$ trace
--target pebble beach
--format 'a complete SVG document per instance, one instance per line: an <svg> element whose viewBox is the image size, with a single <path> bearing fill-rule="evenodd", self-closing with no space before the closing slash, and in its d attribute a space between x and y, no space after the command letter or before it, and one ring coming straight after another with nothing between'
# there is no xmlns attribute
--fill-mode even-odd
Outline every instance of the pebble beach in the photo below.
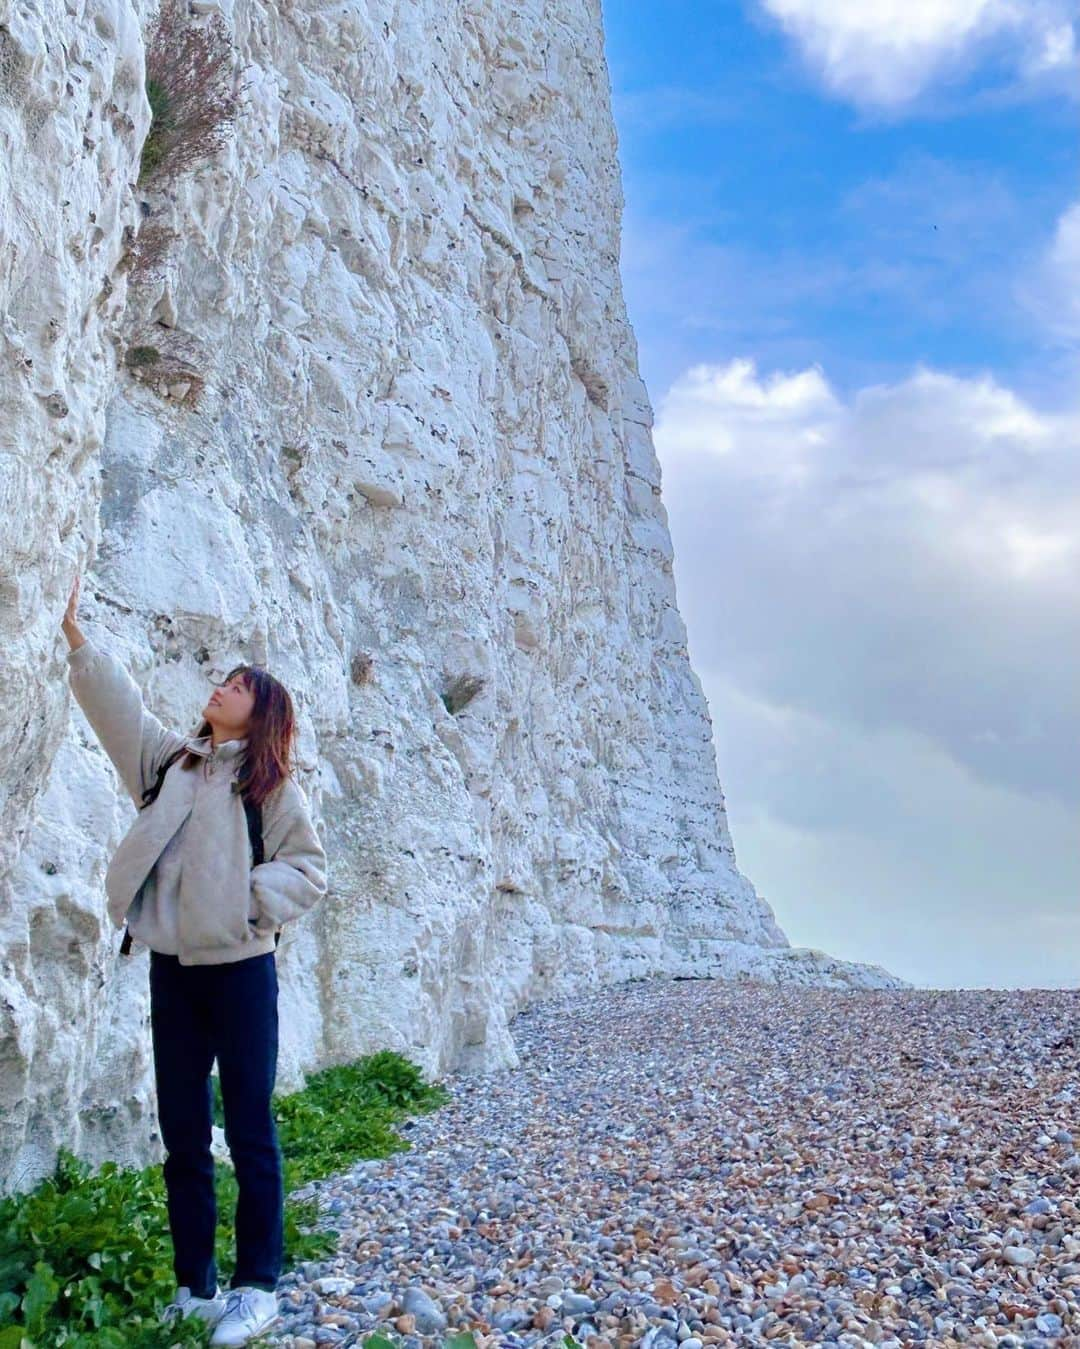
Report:
<svg viewBox="0 0 1080 1349"><path fill-rule="evenodd" d="M467 1328L481 1347L559 1345L567 1334L591 1349L684 1349L765 1343L862 1346L971 1345L1039 1349L1080 1343L1080 990L839 990L744 982L654 979L537 1003L511 1023L521 1068L485 1076L448 1075L451 1104L407 1123L409 1150L306 1186L296 1195L317 1197L323 1222L341 1233L337 1254L288 1273L278 1286L282 1318L267 1342L289 1349L358 1344L379 1329L410 1349L426 1349Z"/></svg>

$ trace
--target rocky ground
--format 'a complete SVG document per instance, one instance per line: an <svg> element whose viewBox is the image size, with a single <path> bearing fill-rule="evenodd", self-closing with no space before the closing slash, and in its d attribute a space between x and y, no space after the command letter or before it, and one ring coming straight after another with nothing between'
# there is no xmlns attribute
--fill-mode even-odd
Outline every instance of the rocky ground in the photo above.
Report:
<svg viewBox="0 0 1080 1349"><path fill-rule="evenodd" d="M472 1328L480 1346L558 1344L567 1332L583 1345L666 1349L749 1344L1080 1346L1080 991L833 990L713 981L655 980L541 1003L512 1022L523 1066L499 1077L448 1077L454 1103L409 1125L412 1150L307 1187L341 1235L339 1254L283 1279L278 1346L355 1345L377 1327L415 1347L437 1345L455 1329Z"/></svg>

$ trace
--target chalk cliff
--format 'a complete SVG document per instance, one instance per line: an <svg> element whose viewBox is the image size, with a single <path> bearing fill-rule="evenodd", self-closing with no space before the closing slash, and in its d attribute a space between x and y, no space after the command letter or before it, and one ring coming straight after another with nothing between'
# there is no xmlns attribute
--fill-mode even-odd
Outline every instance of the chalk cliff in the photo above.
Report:
<svg viewBox="0 0 1080 1349"><path fill-rule="evenodd" d="M529 1000L598 983L667 973L890 985L891 975L790 947L770 909L736 867L702 688L688 660L651 421L619 282L620 178L597 0L197 1L164 11L130 0L12 6L0 31L0 488L0 886L0 1179L20 1188L49 1169L59 1142L94 1160L146 1161L156 1155L144 950L125 962L104 912L102 873L133 811L67 689L60 620L75 569L84 568L82 626L126 662L159 717L192 728L212 674L243 658L265 662L294 691L301 719L304 778L329 853L331 894L282 941L282 1090L299 1086L302 1070L389 1045L437 1072L514 1065L510 1018ZM155 34L176 54L191 39L238 100L212 153L176 143L139 183ZM218 94L198 86L188 137L208 136Z"/></svg>

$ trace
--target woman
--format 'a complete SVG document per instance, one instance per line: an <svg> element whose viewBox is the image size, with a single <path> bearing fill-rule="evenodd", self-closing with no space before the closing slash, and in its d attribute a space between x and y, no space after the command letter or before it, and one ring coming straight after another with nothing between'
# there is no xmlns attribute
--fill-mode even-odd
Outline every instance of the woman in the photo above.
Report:
<svg viewBox="0 0 1080 1349"><path fill-rule="evenodd" d="M162 1315L167 1324L192 1313L214 1326L211 1345L241 1346L273 1324L278 1314L276 1288L283 1257L283 1189L281 1156L271 1107L278 1048L276 937L281 925L308 910L326 891L326 856L312 823L305 794L290 774L295 725L291 695L261 667L240 665L213 691L194 735L186 737L166 728L145 708L140 690L121 662L83 636L76 619L80 579L76 577L62 624L69 646L69 686L140 812L110 861L104 882L112 921L150 949L150 992L153 1056L177 1294ZM214 1251L216 1218L211 1137L212 1109L211 1068L217 1058L226 1136L237 1179L236 1268L226 1296L218 1287ZM265 861L253 866L245 799L260 808Z"/></svg>

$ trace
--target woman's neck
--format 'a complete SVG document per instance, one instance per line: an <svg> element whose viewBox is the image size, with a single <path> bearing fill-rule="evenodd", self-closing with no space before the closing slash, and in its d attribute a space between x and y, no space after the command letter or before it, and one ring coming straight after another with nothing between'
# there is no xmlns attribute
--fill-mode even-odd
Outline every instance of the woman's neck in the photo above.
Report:
<svg viewBox="0 0 1080 1349"><path fill-rule="evenodd" d="M216 748L227 741L244 738L239 734L231 731L212 728L211 733L211 737L212 748Z"/></svg>

